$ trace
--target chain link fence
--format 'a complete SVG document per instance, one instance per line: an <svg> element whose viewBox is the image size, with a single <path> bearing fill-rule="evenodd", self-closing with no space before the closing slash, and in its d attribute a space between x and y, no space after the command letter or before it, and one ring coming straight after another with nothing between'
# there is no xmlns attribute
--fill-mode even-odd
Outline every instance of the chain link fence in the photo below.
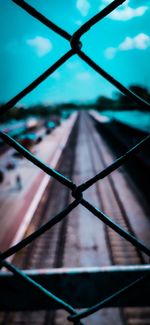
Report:
<svg viewBox="0 0 150 325"><path fill-rule="evenodd" d="M33 233L15 245L0 254L0 259L1 267L5 267L17 277L39 291L39 295L43 296L43 294L51 300L55 301L60 308L65 310L69 313L68 320L75 324L81 324L81 319L96 312L107 305L107 303L113 301L116 297L128 292L131 287L136 285L150 274L141 276L125 286L121 290L114 292L114 294L101 301L97 304L81 312L77 312L72 306L47 290L18 268L5 259L14 254L37 238L63 219L63 218L80 204L90 211L100 220L115 231L142 252L149 256L150 256L150 249L144 245L141 241L136 238L110 219L107 215L90 204L83 196L84 191L86 190L96 182L104 178L119 167L132 156L134 152L140 149L146 143L150 140L150 135L147 136L123 155L102 171L84 183L77 187L73 182L60 173L53 169L37 158L11 137L3 132L0 132L0 137L8 144L14 148L35 165L62 184L69 188L72 194L73 202L70 204L62 211ZM35 9L23 0L11 0L29 14L69 42L71 48L41 75L29 85L4 105L1 108L0 115L4 114L16 104L20 100L34 89L62 65L72 56L77 55L80 59L84 61L99 74L115 86L123 93L138 104L141 108L149 110L150 108L150 104L143 100L121 84L119 81L115 79L98 65L80 49L82 49L81 37L94 25L104 18L122 4L126 0L115 0L81 26L72 36L70 34L48 19Z"/></svg>

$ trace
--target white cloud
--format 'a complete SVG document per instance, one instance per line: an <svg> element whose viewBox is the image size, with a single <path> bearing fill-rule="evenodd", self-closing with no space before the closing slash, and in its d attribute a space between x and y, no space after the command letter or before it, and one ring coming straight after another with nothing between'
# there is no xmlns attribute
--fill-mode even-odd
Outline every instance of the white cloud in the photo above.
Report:
<svg viewBox="0 0 150 325"><path fill-rule="evenodd" d="M80 12L82 16L87 16L88 13L91 6L88 0L77 0L76 5L77 8Z"/></svg>
<svg viewBox="0 0 150 325"><path fill-rule="evenodd" d="M129 20L135 17L142 16L147 11L148 7L146 6L141 6L136 8L132 8L128 6L125 6L124 9L117 9L113 11L110 15L110 18L114 20Z"/></svg>
<svg viewBox="0 0 150 325"><path fill-rule="evenodd" d="M28 39L26 42L28 45L34 48L38 56L41 57L45 55L51 51L53 47L53 46L51 42L48 38L45 38L40 36L36 36L36 37L32 39Z"/></svg>
<svg viewBox="0 0 150 325"><path fill-rule="evenodd" d="M133 38L129 37L126 37L124 41L119 45L119 49L123 51L133 49L139 49L143 50L147 49L150 45L150 37L147 35L143 33L141 33L139 34Z"/></svg>
<svg viewBox="0 0 150 325"><path fill-rule="evenodd" d="M116 9L111 13L107 16L111 19L116 20L125 20L123 21L129 20L135 17L138 17L144 15L144 13L148 10L148 6L140 6L136 8L133 8L129 6L129 0L127 1ZM113 2L109 0L103 0L103 2L105 5L111 3L109 2ZM105 6L100 6L100 10Z"/></svg>
<svg viewBox="0 0 150 325"><path fill-rule="evenodd" d="M118 45L118 47L111 47L106 49L105 52L105 56L109 59L115 58L114 57L118 51L126 51L134 49L144 50L150 47L150 37L147 35L143 33L141 33L132 38L130 37L126 37L123 42Z"/></svg>

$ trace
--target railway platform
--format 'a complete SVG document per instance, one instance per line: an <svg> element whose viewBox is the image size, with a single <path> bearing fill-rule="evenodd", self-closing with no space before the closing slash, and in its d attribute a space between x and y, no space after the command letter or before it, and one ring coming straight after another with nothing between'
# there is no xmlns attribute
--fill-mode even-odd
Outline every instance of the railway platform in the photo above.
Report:
<svg viewBox="0 0 150 325"><path fill-rule="evenodd" d="M49 175L46 175L35 166L31 164L24 158L12 158L15 149L10 149L1 156L1 165L4 169L8 160L15 160L15 168L11 170L6 170L4 182L0 184L0 204L1 208L0 215L0 250L2 251L18 242L22 237L27 227L30 222L45 189L50 179ZM42 142L32 148L35 155L46 163L51 165L52 168L56 168L57 165L62 152L65 146L72 128L76 119L76 114L75 114L65 121L49 135L45 136ZM18 185L16 178L19 174L20 178L20 184Z"/></svg>

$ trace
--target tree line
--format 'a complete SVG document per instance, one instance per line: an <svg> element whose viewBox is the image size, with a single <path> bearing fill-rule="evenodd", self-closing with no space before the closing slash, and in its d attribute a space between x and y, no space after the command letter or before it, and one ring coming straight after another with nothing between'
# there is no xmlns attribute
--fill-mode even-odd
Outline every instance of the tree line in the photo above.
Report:
<svg viewBox="0 0 150 325"><path fill-rule="evenodd" d="M54 105L47 105L39 104L30 106L26 108L22 106L18 106L12 109L5 114L0 118L1 123L8 121L11 119L19 120L28 118L30 116L39 117L45 119L50 118L51 115L57 115L61 117L64 111L69 114L74 110L89 109L94 108L99 111L106 110L133 110L140 109L136 103L132 101L126 96L121 93L117 92L113 98L109 98L105 96L100 96L92 103L85 103L79 104L72 102L62 103ZM131 91L148 102L150 102L150 93L148 89L144 87L137 85L133 85L129 87Z"/></svg>

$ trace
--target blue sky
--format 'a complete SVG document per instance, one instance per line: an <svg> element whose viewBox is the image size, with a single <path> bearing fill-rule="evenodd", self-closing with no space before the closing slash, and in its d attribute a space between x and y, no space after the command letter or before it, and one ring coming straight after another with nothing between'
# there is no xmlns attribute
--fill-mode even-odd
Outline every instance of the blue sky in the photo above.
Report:
<svg viewBox="0 0 150 325"><path fill-rule="evenodd" d="M149 63L150 53L150 5L149 0L126 0L126 2L106 18L94 26L87 34L82 37L83 51L105 70L110 73L127 87L133 84L145 85L150 88L150 67ZM0 0L0 18L1 24L0 35L1 39L0 58L0 103L5 102L13 97L16 93L20 91L42 73L70 48L69 43L61 37L43 25L20 8L10 0ZM47 104L72 101L92 101L102 94L111 97L117 90L89 67L75 55L52 75L31 93L22 99L21 103L27 105L38 103L42 103ZM78 28L87 20L97 13L107 4L111 2L110 0L61 0L50 1L44 0L40 1L36 0L28 1L28 2L52 21L72 34Z"/></svg>

